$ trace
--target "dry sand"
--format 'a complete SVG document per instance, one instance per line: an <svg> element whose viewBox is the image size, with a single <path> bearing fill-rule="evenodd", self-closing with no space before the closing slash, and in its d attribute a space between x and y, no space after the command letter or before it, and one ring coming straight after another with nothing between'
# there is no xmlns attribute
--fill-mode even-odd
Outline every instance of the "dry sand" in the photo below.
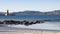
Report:
<svg viewBox="0 0 60 34"><path fill-rule="evenodd" d="M55 31L49 30L40 30L28 29L21 29L23 28L20 29L16 28L12 28L0 27L0 34L60 34L60 31L56 31L55 29Z"/></svg>

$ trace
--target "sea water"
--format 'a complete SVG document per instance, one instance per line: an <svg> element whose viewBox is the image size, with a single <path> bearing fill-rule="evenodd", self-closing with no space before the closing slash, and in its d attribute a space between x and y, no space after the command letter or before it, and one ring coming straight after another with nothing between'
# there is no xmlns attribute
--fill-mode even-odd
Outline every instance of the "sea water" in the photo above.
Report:
<svg viewBox="0 0 60 34"><path fill-rule="evenodd" d="M0 16L0 20L20 20L18 21L23 20L30 20L28 21L33 20L54 20L59 21L60 19L60 14L41 14L39 15L21 15L9 16Z"/></svg>
<svg viewBox="0 0 60 34"><path fill-rule="evenodd" d="M29 26L21 25L8 25L8 27L13 27L20 28L24 28L37 29L47 29L56 30L60 30L60 14L41 14L39 15L21 15L9 16L0 16L0 20L18 20L16 21L27 20L31 21L36 20L52 20L52 22L47 22L39 24L34 24ZM5 25L5 27L6 27L6 26Z"/></svg>

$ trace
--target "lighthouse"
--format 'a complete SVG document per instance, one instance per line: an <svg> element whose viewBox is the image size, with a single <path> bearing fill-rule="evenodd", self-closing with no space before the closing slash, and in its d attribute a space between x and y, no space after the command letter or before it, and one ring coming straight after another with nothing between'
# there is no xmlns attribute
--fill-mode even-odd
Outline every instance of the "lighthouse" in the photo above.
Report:
<svg viewBox="0 0 60 34"><path fill-rule="evenodd" d="M9 16L9 11L8 9L5 15L5 16Z"/></svg>

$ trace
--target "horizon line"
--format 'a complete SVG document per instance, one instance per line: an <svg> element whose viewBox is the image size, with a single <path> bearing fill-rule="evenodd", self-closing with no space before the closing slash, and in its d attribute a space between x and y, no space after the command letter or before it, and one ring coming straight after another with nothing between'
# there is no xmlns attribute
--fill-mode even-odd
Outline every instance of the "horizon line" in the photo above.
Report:
<svg viewBox="0 0 60 34"><path fill-rule="evenodd" d="M20 11L15 11L16 12L21 12L30 11L34 11L45 12L49 12L58 11L56 10L48 10L44 11L38 10L18 10ZM9 14L11 12L15 12L13 11L11 11L8 9L6 11L3 11L3 10L0 12L6 12L8 10L9 10Z"/></svg>

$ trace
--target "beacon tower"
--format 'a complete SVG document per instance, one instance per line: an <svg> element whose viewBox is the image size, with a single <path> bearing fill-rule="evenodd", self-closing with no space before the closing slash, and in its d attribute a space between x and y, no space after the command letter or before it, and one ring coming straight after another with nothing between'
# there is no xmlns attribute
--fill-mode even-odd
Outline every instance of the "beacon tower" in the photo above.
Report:
<svg viewBox="0 0 60 34"><path fill-rule="evenodd" d="M9 11L8 9L5 15L5 16L9 16Z"/></svg>

